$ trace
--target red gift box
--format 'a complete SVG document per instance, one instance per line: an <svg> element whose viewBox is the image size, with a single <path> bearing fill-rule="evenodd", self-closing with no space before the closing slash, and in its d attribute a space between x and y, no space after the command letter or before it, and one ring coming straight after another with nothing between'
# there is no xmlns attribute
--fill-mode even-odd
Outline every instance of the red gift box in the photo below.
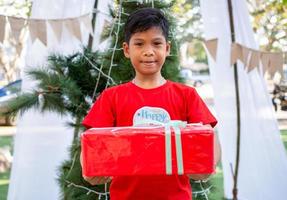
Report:
<svg viewBox="0 0 287 200"><path fill-rule="evenodd" d="M162 126L152 127L123 127L97 128L89 129L81 135L83 166L83 176L108 176L131 175L153 175L176 174L210 174L214 172L214 157L213 153L214 139L214 132L210 125L188 125L180 130L180 134L178 139L173 128L171 128L170 143L171 149L167 151L166 129ZM177 163L181 162L182 166Z"/></svg>

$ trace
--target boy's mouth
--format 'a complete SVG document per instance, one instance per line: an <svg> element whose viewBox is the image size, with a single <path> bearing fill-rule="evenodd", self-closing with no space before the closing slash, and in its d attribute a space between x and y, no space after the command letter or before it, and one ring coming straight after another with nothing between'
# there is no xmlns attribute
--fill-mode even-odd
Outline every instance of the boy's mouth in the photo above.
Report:
<svg viewBox="0 0 287 200"><path fill-rule="evenodd" d="M158 62L156 61L141 61L141 63L148 64L152 64Z"/></svg>
<svg viewBox="0 0 287 200"><path fill-rule="evenodd" d="M142 64L147 67L154 67L155 66L157 62L155 61L141 61Z"/></svg>

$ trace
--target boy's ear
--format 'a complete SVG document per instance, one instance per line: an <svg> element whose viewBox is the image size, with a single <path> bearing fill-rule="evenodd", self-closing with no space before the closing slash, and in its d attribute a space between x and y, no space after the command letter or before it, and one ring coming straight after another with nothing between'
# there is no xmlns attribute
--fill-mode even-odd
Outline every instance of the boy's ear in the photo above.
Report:
<svg viewBox="0 0 287 200"><path fill-rule="evenodd" d="M127 42L124 42L123 44L123 48L124 54L126 58L130 58L129 51L129 46Z"/></svg>
<svg viewBox="0 0 287 200"><path fill-rule="evenodd" d="M169 40L166 45L166 52L167 54L165 55L169 56L170 54L171 47L171 43Z"/></svg>

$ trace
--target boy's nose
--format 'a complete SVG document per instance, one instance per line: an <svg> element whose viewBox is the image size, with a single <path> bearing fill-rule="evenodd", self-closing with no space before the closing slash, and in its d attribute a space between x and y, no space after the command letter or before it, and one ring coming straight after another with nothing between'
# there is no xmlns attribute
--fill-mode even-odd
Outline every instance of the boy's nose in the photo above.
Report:
<svg viewBox="0 0 287 200"><path fill-rule="evenodd" d="M143 52L144 54L144 56L153 56L154 54L154 52L152 46L148 45L146 45Z"/></svg>
<svg viewBox="0 0 287 200"><path fill-rule="evenodd" d="M153 53L152 49L148 48L150 49L146 49L144 52L144 56L153 56L154 55L154 51Z"/></svg>
<svg viewBox="0 0 287 200"><path fill-rule="evenodd" d="M153 56L153 52L151 51L147 52L146 53L145 51L144 56L149 56L147 57L152 56Z"/></svg>

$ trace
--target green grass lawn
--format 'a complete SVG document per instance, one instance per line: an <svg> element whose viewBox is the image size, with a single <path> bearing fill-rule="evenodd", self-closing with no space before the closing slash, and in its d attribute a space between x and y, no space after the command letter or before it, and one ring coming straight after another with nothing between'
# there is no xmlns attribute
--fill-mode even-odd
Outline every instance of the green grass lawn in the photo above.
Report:
<svg viewBox="0 0 287 200"><path fill-rule="evenodd" d="M209 200L224 200L223 195L224 197L223 190L223 174L222 169L220 164L217 168L217 173L211 178L211 182L213 186L212 191L209 196ZM9 184L10 171L4 173L0 173L0 200L5 200L7 197L8 188ZM12 150L12 147L13 137L11 136L4 136L0 137L0 147L2 147L7 145L11 147ZM282 135L282 139L284 143L286 151L287 151L287 130L281 131Z"/></svg>
<svg viewBox="0 0 287 200"><path fill-rule="evenodd" d="M287 151L287 130L283 130L282 132L281 130L281 137L283 141L286 151Z"/></svg>
<svg viewBox="0 0 287 200"><path fill-rule="evenodd" d="M10 171L7 171L3 173L0 173L0 200L5 200L7 199L7 195L9 183ZM0 139L0 147L9 146L10 146L12 150L13 138L12 136L1 136Z"/></svg>
<svg viewBox="0 0 287 200"><path fill-rule="evenodd" d="M0 174L0 200L6 200L7 196L8 188L9 184L9 180L10 172L8 171L9 172L1 173Z"/></svg>
<svg viewBox="0 0 287 200"><path fill-rule="evenodd" d="M213 186L212 191L209 196L210 200L223 200L224 193L223 192L223 173L222 169L221 164L217 167L216 172L217 172L211 179L211 183Z"/></svg>

